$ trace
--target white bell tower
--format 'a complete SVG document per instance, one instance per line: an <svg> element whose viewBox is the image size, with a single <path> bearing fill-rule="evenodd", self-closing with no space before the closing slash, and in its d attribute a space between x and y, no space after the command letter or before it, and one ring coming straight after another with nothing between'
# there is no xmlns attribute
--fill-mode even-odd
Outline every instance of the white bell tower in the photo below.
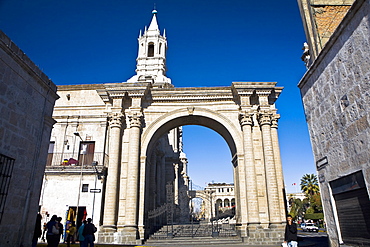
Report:
<svg viewBox="0 0 370 247"><path fill-rule="evenodd" d="M166 59L167 41L165 35L165 29L162 36L160 32L156 18L157 10L152 10L153 16L150 24L148 29L145 28L144 34L140 33L138 40L139 45L138 52L136 74L126 82L132 83L141 82L149 82L154 84L158 86L165 84L171 84L171 79L166 76Z"/></svg>

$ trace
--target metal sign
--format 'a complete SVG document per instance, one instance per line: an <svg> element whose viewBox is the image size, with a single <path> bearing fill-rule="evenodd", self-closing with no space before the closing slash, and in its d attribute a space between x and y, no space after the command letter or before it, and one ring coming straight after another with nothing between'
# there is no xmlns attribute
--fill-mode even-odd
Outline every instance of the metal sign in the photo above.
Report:
<svg viewBox="0 0 370 247"><path fill-rule="evenodd" d="M101 189L90 189L90 193L101 193Z"/></svg>

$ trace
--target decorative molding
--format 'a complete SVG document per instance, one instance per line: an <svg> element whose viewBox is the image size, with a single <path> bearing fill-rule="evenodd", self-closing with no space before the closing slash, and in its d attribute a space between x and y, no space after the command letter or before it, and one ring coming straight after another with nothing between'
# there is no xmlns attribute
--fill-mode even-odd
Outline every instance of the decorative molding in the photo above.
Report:
<svg viewBox="0 0 370 247"><path fill-rule="evenodd" d="M128 116L130 123L130 128L132 127L136 127L140 128L142 125L143 116L142 113L133 113L133 114Z"/></svg>
<svg viewBox="0 0 370 247"><path fill-rule="evenodd" d="M111 128L116 127L120 128L122 125L124 117L124 114L120 113L122 112L119 112L115 113L109 113L108 116L109 125Z"/></svg>
<svg viewBox="0 0 370 247"><path fill-rule="evenodd" d="M253 124L253 113L242 113L240 114L239 115L239 121L241 126L248 125L253 126L254 122Z"/></svg>
<svg viewBox="0 0 370 247"><path fill-rule="evenodd" d="M258 121L260 126L264 125L268 124L266 125L271 125L272 123L272 114L267 112L262 112L264 113L260 113L258 117Z"/></svg>
<svg viewBox="0 0 370 247"><path fill-rule="evenodd" d="M280 115L278 114L274 114L273 116L272 114L271 121L271 126L272 128L276 128L277 130L278 126L278 120L280 119Z"/></svg>
<svg viewBox="0 0 370 247"><path fill-rule="evenodd" d="M195 107L193 106L187 108L188 110L189 115L193 115Z"/></svg>

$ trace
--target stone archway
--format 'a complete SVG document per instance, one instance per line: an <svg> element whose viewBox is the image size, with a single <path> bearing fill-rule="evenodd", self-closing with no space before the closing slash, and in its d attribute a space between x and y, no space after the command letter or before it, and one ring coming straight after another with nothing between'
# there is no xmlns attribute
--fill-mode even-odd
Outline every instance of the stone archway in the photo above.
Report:
<svg viewBox="0 0 370 247"><path fill-rule="evenodd" d="M154 209L147 201L146 193L152 192L152 206L165 201L155 199L159 192L163 190L163 185L157 185L158 189L148 190L147 181L153 181L158 174L154 175L154 167L164 167L173 165L173 175L169 174L166 178L176 179L180 155L176 153L166 161L160 152L155 154L157 141L169 131L184 125L200 125L213 129L223 137L228 144L233 159L237 224L238 230L247 243L260 244L259 240L263 235L264 243L280 243L283 236L283 227L285 215L283 192L284 188L277 133L277 121L279 117L274 103L283 89L274 82L235 82L229 87L197 88L175 88L171 85L157 85L149 83L136 83L106 84L103 88L98 90L100 97L106 102L109 115L109 163L104 210L103 230L99 237L100 241L131 244L144 239L146 235L146 219L149 210Z"/></svg>
<svg viewBox="0 0 370 247"><path fill-rule="evenodd" d="M153 153L158 139L169 131L185 125L199 125L212 129L222 136L228 144L234 164L234 171L237 166L237 153L243 153L240 149L242 145L240 133L238 131L239 126L235 126L232 122L224 116L212 110L195 107L183 108L164 114L146 128L142 135L142 154L147 154L140 159L144 161L140 166L141 174L145 174L145 178L140 178L146 183L140 183L140 190L145 192L140 195L140 206L146 212L154 210L157 207L161 207L165 201L161 201L156 204L151 203L148 206L148 201L153 202L156 198L149 198L153 195L157 196L159 191L164 192L164 185L174 180L174 195L175 205L179 211L176 216L175 222L180 223L189 223L189 199L188 192L190 188L186 181L181 181L182 165L180 160L176 159L169 161L173 163L175 172L174 177L166 180L165 176L153 178L153 174L159 169L160 166L152 168L157 165L156 161L160 157L153 157ZM148 225L148 219L144 213L141 224ZM157 179L163 181L161 189L158 189ZM163 194L162 199L165 199ZM244 202L237 202L242 204Z"/></svg>

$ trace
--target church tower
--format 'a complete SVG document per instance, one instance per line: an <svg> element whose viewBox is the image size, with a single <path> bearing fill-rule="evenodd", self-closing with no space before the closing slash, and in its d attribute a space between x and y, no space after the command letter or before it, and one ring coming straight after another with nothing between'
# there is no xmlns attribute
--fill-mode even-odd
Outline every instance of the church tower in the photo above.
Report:
<svg viewBox="0 0 370 247"><path fill-rule="evenodd" d="M157 86L162 86L165 84L171 84L171 79L166 76L166 58L167 42L164 31L162 36L160 32L156 18L157 10L152 10L153 16L150 24L148 30L145 26L144 34L140 33L138 40L139 45L138 52L136 74L126 82L132 83L141 82L148 82L152 83Z"/></svg>

